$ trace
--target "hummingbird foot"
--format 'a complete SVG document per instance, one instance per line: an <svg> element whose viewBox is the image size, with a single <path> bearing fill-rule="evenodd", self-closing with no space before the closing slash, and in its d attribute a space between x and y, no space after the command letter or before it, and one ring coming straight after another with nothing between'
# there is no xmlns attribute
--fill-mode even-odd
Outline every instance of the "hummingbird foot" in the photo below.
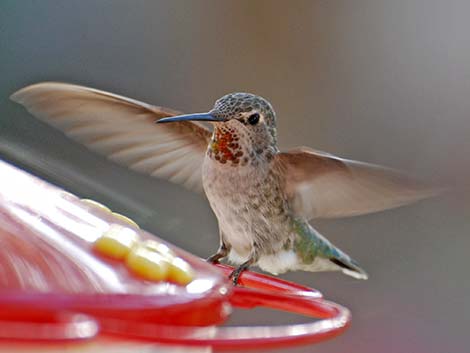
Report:
<svg viewBox="0 0 470 353"><path fill-rule="evenodd" d="M248 266L241 265L233 271L232 272L229 276L229 279L231 279L234 286L238 285L238 281L241 274L244 271L250 266L246 265Z"/></svg>
<svg viewBox="0 0 470 353"><path fill-rule="evenodd" d="M218 264L220 259L227 257L229 252L229 247L222 243L219 248L217 252L205 260L208 262L214 264Z"/></svg>
<svg viewBox="0 0 470 353"><path fill-rule="evenodd" d="M224 255L217 253L215 253L206 259L207 262L214 264L218 264L220 262L219 260L225 257Z"/></svg>
<svg viewBox="0 0 470 353"><path fill-rule="evenodd" d="M229 279L231 279L234 286L238 285L239 278L242 273L243 272L249 268L249 266L256 262L256 259L254 258L250 258L249 260L243 263L233 271L232 272L229 276Z"/></svg>

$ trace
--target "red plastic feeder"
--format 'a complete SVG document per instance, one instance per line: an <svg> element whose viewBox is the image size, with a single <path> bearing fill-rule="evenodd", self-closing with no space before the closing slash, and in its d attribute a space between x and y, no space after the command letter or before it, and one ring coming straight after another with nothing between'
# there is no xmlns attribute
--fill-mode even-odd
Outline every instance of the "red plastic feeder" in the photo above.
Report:
<svg viewBox="0 0 470 353"><path fill-rule="evenodd" d="M233 287L227 277L233 268L223 265L214 266L144 231L130 225L114 214L88 203L84 203L78 198L0 160L0 172L2 183L0 187L0 244L2 251L0 258L0 340L54 342L92 340L102 335L108 335L176 344L210 346L227 349L275 347L316 342L335 336L347 328L351 320L350 312L340 305L324 300L319 292L310 288L253 272L244 272L240 278L241 286ZM136 233L140 242L151 240L167 245L177 257L184 260L192 269L193 279L185 285L164 280L154 281L136 276L125 262L99 255L92 249L97 239L107 232L114 224ZM233 307L249 309L258 305L305 315L318 319L310 323L275 326L220 327Z"/></svg>

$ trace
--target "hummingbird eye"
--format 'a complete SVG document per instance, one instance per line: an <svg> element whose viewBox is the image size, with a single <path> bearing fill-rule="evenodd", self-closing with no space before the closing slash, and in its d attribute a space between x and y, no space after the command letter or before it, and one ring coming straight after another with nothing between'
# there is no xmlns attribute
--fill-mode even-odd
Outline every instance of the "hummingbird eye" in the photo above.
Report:
<svg viewBox="0 0 470 353"><path fill-rule="evenodd" d="M255 113L251 114L248 118L248 120L249 124L254 125L255 125L259 122L260 118L260 117L259 113Z"/></svg>

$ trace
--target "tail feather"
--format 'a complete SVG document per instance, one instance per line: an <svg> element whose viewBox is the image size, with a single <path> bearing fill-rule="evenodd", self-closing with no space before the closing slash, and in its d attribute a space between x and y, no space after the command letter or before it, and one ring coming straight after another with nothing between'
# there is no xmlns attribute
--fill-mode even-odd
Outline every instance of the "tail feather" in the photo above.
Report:
<svg viewBox="0 0 470 353"><path fill-rule="evenodd" d="M331 243L314 228L309 224L298 221L297 226L297 234L300 240L298 243L299 245L295 250L297 254L308 259L315 258L313 263L303 265L301 268L308 271L341 271L345 274L357 279L368 279L367 273L349 256Z"/></svg>
<svg viewBox="0 0 470 353"><path fill-rule="evenodd" d="M368 275L354 260L350 259L346 263L345 259L333 258L328 259L333 263L338 266L343 273L357 279L367 280L368 279Z"/></svg>

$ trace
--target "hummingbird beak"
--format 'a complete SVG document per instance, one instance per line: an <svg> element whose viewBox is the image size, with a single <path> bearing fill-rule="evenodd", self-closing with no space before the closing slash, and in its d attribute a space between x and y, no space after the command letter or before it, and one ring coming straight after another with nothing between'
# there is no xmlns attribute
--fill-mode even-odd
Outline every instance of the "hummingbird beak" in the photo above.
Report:
<svg viewBox="0 0 470 353"><path fill-rule="evenodd" d="M209 113L198 113L194 114L188 114L170 117L160 119L155 122L158 123L167 123L171 122L188 121L197 121L218 122L225 121L225 119L217 117L214 116Z"/></svg>

